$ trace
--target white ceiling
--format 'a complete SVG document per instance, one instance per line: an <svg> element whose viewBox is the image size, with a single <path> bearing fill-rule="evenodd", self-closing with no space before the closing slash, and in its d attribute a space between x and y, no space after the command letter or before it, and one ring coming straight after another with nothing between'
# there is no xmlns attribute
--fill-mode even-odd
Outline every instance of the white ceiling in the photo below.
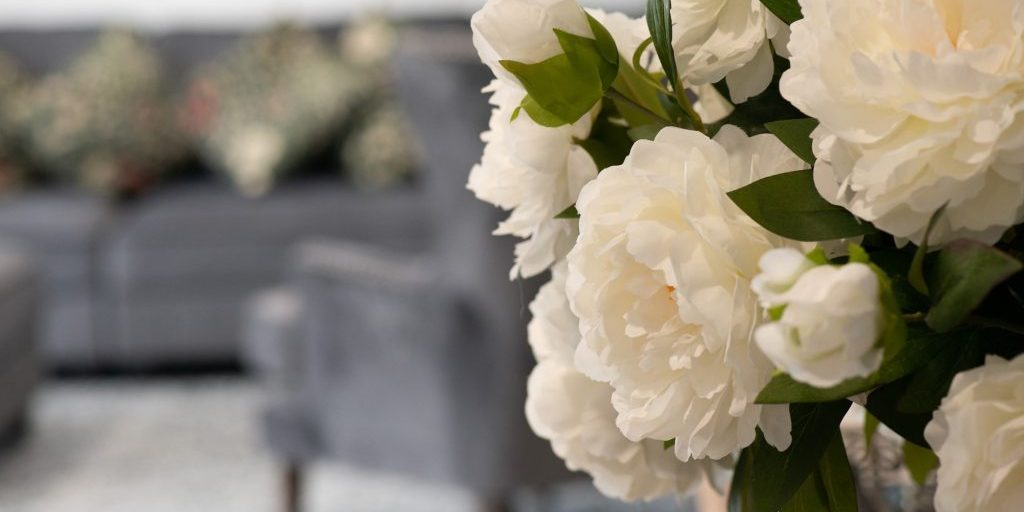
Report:
<svg viewBox="0 0 1024 512"><path fill-rule="evenodd" d="M181 28L201 29L238 28L261 26L283 18L313 23L343 20L367 11L385 12L397 18L428 16L467 16L481 6L485 0L29 0L0 0L0 28L38 28L88 26L111 24L125 25L144 30L159 31ZM644 0L581 0L584 6L637 11L643 8Z"/></svg>

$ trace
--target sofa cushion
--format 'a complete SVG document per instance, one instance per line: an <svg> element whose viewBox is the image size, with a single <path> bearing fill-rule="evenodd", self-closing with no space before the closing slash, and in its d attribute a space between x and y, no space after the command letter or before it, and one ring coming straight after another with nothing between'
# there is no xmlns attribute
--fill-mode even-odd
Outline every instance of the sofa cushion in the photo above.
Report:
<svg viewBox="0 0 1024 512"><path fill-rule="evenodd" d="M165 95L161 64L157 55L139 38L129 32L113 30L104 33L65 70L48 76L33 87L25 88L16 100L8 103L12 123L17 137L26 147L33 161L49 173L65 181L82 184L93 190L109 195L139 192L153 182L160 173L184 155L184 141L174 121L172 106Z"/></svg>
<svg viewBox="0 0 1024 512"><path fill-rule="evenodd" d="M372 84L364 74L344 63L338 52L328 49L312 31L289 25L282 25L268 31L245 37L228 53L200 69L188 90L184 116L187 127L197 141L200 154L206 165L220 172L245 195L255 196L265 195L281 176L294 170L315 152L326 147L360 104L372 91Z"/></svg>
<svg viewBox="0 0 1024 512"><path fill-rule="evenodd" d="M412 251L424 247L430 235L421 197L412 186L374 193L359 193L332 178L286 183L264 198L250 200L214 183L184 183L164 188L120 216L102 250L100 276L110 320L102 337L110 343L104 354L127 366L144 366L156 363L237 360L243 304L252 293L281 281L285 276L288 248L303 239L317 237L352 239Z"/></svg>

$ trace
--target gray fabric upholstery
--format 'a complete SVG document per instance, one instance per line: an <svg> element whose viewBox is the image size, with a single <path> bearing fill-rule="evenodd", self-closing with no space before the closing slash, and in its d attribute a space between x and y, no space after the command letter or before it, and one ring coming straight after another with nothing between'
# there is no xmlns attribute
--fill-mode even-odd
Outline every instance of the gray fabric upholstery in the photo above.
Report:
<svg viewBox="0 0 1024 512"><path fill-rule="evenodd" d="M36 344L37 336L37 323L41 291L38 272L30 252L4 240L0 245L0 391L0 438L15 432L23 420L31 393L37 383L39 372ZM8 439L0 439L4 443Z"/></svg>
<svg viewBox="0 0 1024 512"><path fill-rule="evenodd" d="M486 127L490 109L480 91L490 75L472 53L467 29L460 29L457 50L432 48L430 38L407 41L398 64L398 86L428 157L423 182L433 235L424 251L400 251L352 240L311 240L296 248L288 285L302 313L287 326L267 319L271 294L256 300L250 310L248 343L263 354L288 360L279 364L253 363L265 372L293 373L265 379L299 384L286 393L287 401L268 401L267 436L282 458L303 460L312 449L353 464L450 482L487 495L501 495L523 484L548 483L568 475L563 464L554 457L548 445L531 433L524 419L525 381L532 364L525 335L525 305L536 284L508 281L514 241L490 236L501 214L473 198L465 189L466 176L482 151L479 133ZM276 339L277 349L271 349L275 333L288 333Z"/></svg>
<svg viewBox="0 0 1024 512"><path fill-rule="evenodd" d="M95 269L96 247L110 221L110 211L102 201L73 191L53 190L33 192L0 202L0 235L16 240L28 247L39 257L45 295L42 315L41 350L46 360L58 365L93 365L96 360L96 301L97 297Z"/></svg>
<svg viewBox="0 0 1024 512"><path fill-rule="evenodd" d="M263 199L242 198L229 189L212 183L189 184L165 189L137 205L131 213L119 216L100 254L100 280L108 313L103 338L112 342L101 347L101 358L121 366L137 367L196 362L230 362L237 359L243 301L254 291L280 281L284 275L287 248L310 236L331 236L366 241L388 247L412 249L422 247L428 237L421 195L412 187L373 193L357 192L334 179L286 184Z"/></svg>

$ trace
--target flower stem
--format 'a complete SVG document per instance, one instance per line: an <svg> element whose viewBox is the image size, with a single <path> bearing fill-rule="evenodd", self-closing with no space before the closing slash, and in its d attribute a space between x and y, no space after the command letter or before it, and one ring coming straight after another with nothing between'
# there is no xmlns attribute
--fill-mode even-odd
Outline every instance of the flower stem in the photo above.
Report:
<svg viewBox="0 0 1024 512"><path fill-rule="evenodd" d="M702 133L707 134L707 129L699 115L697 114L692 105L680 80L677 78L672 87L677 101L680 106L690 119L696 129Z"/></svg>
<svg viewBox="0 0 1024 512"><path fill-rule="evenodd" d="M610 88L605 94L607 98L629 104L633 108L642 112L653 119L666 125L672 125L675 123L642 105L614 88Z"/></svg>
<svg viewBox="0 0 1024 512"><path fill-rule="evenodd" d="M1024 326L1002 320L973 315L968 318L969 324L981 327L990 327L1016 334L1024 335Z"/></svg>
<svg viewBox="0 0 1024 512"><path fill-rule="evenodd" d="M965 324L977 327L990 328L994 328L1017 334L1024 335L1024 326L1007 321L999 319L984 317L976 315L971 315L965 322ZM926 322L926 315L923 313L912 313L903 315L904 320L909 323Z"/></svg>

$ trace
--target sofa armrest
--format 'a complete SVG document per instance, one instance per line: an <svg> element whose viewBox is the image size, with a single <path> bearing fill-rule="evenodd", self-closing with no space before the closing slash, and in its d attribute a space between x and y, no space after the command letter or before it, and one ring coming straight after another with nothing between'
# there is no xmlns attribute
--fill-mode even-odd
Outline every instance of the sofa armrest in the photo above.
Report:
<svg viewBox="0 0 1024 512"><path fill-rule="evenodd" d="M422 254L404 253L356 242L335 240L315 239L301 244L292 251L290 267L293 280L300 283L312 280L324 283L379 287L386 289L421 290L435 285L435 273L431 271L432 265L429 258Z"/></svg>
<svg viewBox="0 0 1024 512"><path fill-rule="evenodd" d="M302 373L301 342L301 319L303 308L300 294L286 286L261 291L248 300L244 308L243 321L243 341L242 354L244 364L264 385L273 398L285 398L301 384L297 381Z"/></svg>

